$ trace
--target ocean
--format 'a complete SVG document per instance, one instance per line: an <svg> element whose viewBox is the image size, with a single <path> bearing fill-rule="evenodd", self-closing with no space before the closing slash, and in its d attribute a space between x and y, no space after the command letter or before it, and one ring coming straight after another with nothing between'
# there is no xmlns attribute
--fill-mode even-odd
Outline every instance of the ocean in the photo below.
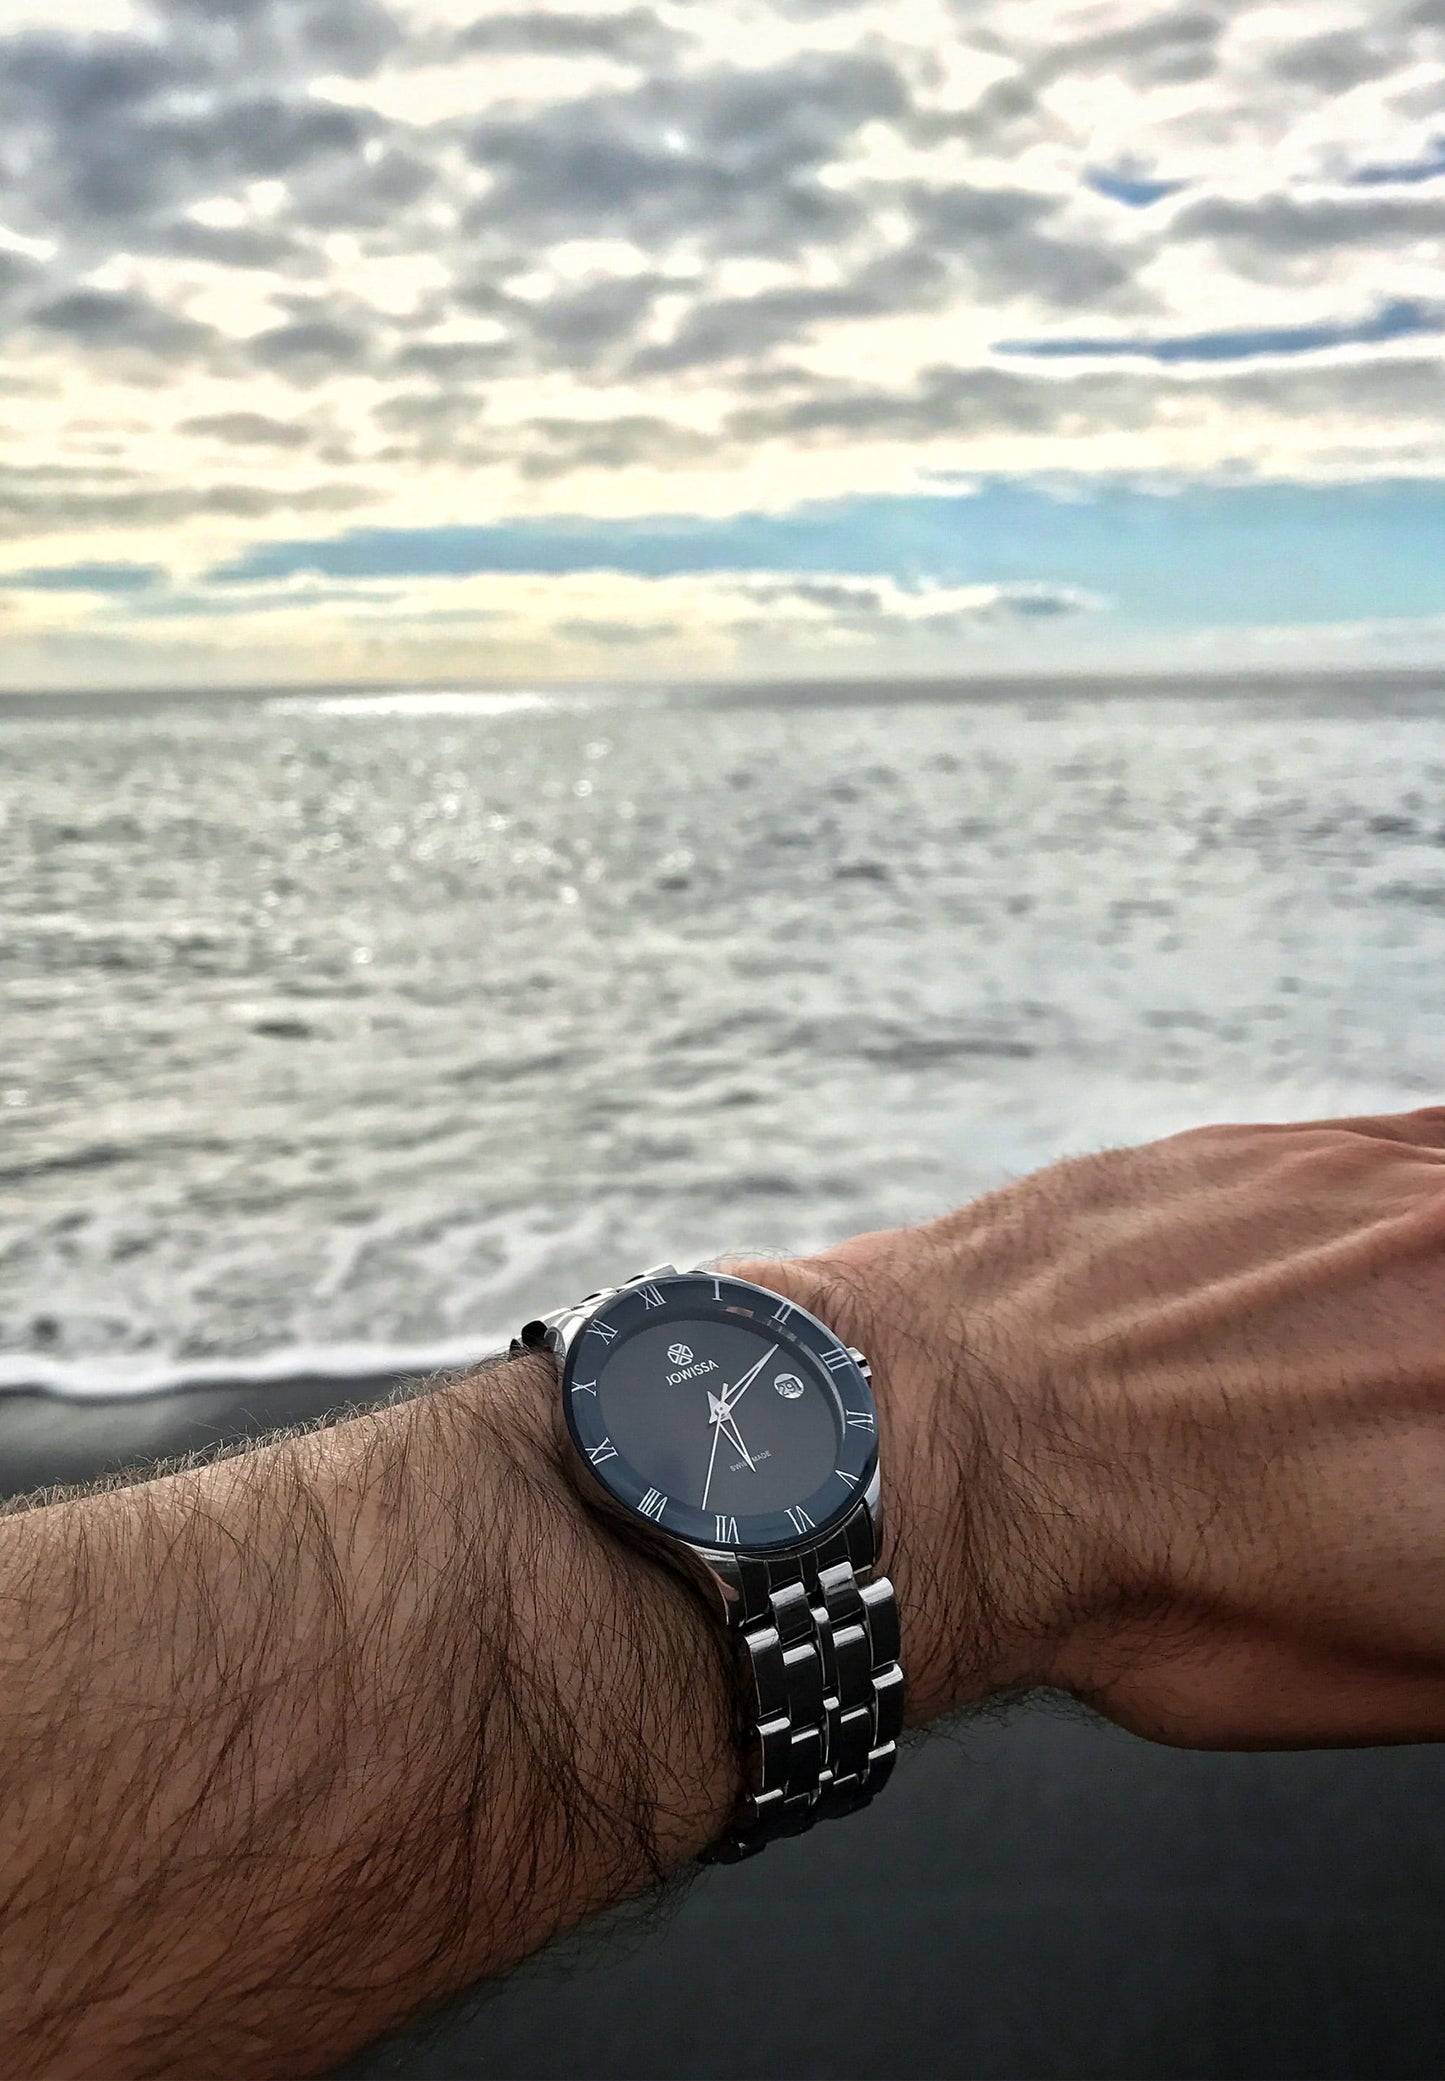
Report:
<svg viewBox="0 0 1445 2081"><path fill-rule="evenodd" d="M920 1218L1055 1157L1226 1117L1287 1117L1423 1103L1445 1094L1445 682L1379 687L1321 682L1267 687L1031 687L452 692L0 702L0 1381L86 1394L226 1375L361 1374L483 1354L528 1315L643 1265L734 1250L805 1251L856 1229Z"/></svg>

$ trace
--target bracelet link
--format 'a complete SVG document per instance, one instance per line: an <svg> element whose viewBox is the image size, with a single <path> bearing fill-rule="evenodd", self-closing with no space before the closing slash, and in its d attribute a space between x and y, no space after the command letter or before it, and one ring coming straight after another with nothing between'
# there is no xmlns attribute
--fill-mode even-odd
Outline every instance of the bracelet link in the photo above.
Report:
<svg viewBox="0 0 1445 2081"><path fill-rule="evenodd" d="M871 1523L862 1510L815 1554L745 1562L741 1569L740 1653L746 1658L758 1716L746 1745L748 1790L734 1825L703 1861L736 1861L759 1851L779 1836L801 1833L819 1820L857 1811L881 1790L893 1768L903 1719L904 1679L898 1662L899 1626L896 1596L887 1577L858 1578L875 1560Z"/></svg>

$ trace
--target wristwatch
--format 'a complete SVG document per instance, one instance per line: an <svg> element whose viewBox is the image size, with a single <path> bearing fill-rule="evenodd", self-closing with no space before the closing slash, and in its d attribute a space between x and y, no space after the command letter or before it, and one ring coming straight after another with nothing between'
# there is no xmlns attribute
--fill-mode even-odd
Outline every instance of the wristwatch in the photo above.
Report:
<svg viewBox="0 0 1445 2081"><path fill-rule="evenodd" d="M745 1794L724 1838L707 1855L728 1862L869 1803L891 1774L904 1713L897 1604L891 1582L874 1572L881 1530L877 1424L867 1360L808 1312L769 1290L735 1277L662 1265L526 1325L510 1349L550 1351L559 1367L561 1417L578 1486L592 1505L699 1589L736 1644Z"/></svg>

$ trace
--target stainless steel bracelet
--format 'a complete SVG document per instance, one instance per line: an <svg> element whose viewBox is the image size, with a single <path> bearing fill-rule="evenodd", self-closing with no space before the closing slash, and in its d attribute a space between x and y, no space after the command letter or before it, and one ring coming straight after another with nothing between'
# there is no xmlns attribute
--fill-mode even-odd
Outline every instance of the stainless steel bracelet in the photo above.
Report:
<svg viewBox="0 0 1445 2081"><path fill-rule="evenodd" d="M747 1784L743 1805L724 1838L705 1855L705 1861L734 1861L761 1850L778 1837L801 1833L819 1820L856 1812L881 1790L893 1769L903 1717L904 1681L899 1662L899 1617L893 1586L886 1577L871 1577L875 1537L869 1513L860 1506L840 1529L807 1553L769 1558L738 1557L743 1593L738 1619L744 1701L743 1747Z"/></svg>

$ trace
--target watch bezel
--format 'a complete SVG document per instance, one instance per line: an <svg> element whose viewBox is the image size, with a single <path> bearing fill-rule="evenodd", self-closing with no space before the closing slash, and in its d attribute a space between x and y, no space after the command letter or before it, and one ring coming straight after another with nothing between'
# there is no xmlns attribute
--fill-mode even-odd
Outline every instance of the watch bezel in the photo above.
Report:
<svg viewBox="0 0 1445 2081"><path fill-rule="evenodd" d="M813 1314L771 1290L724 1274L680 1271L618 1288L561 1327L561 1400L566 1429L586 1481L607 1504L652 1538L660 1534L699 1551L751 1556L808 1548L837 1528L868 1494L877 1468L877 1411L867 1378L849 1348ZM642 1512L643 1499L656 1492L620 1453L597 1465L591 1455L609 1442L598 1396L587 1386L596 1337L604 1343L644 1325L689 1318L696 1320L746 1320L812 1357L824 1374L842 1415L835 1468L813 1493L788 1508L738 1518L738 1538L720 1539L718 1515L669 1497L660 1516ZM649 1290L662 1296L661 1303L647 1299Z"/></svg>

